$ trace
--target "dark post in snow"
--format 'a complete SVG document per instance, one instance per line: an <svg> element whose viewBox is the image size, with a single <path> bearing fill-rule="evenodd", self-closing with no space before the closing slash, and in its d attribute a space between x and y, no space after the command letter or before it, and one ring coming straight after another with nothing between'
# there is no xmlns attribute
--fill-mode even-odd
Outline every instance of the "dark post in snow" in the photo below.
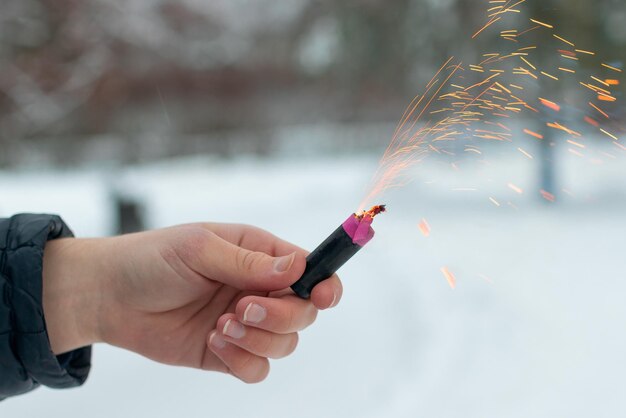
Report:
<svg viewBox="0 0 626 418"><path fill-rule="evenodd" d="M540 149L538 161L538 178L539 188L555 196L557 195L557 164L555 151L557 138L554 131L546 126L546 122L556 122L557 112L544 107L542 110L546 116L544 121L540 118L536 119L541 124L541 128L537 131L542 134L543 138L540 142ZM559 22L557 6L553 0L533 1L530 8L533 17L546 21L555 23ZM539 87L542 97L549 99L557 100L561 94L561 83L557 83L541 77ZM553 67L556 63L554 49L546 45L539 49L538 64L544 67ZM551 43L544 32L544 38L546 43Z"/></svg>

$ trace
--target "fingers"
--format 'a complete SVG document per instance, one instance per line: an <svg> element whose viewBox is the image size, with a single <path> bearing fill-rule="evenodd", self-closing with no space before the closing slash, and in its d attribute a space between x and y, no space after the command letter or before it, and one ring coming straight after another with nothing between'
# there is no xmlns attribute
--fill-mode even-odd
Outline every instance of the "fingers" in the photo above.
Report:
<svg viewBox="0 0 626 418"><path fill-rule="evenodd" d="M288 334L302 330L310 325L315 321L317 314L317 310L313 304L306 300L301 299L294 295L288 295L280 298L276 298L256 296L248 296L243 298L237 303L235 312L237 318L242 324L279 334Z"/></svg>
<svg viewBox="0 0 626 418"><path fill-rule="evenodd" d="M226 341L235 345L257 356L277 359L285 357L292 353L296 348L298 341L298 333L278 334L252 327L247 326L238 321L234 314L228 314L221 317L217 325L217 329L220 330L221 335Z"/></svg>
<svg viewBox="0 0 626 418"><path fill-rule="evenodd" d="M217 331L213 331L209 336L208 341L208 346L211 350L226 366L232 374L247 383L256 383L260 382L266 378L269 372L269 363L268 359L254 354L226 341L222 335Z"/></svg>
<svg viewBox="0 0 626 418"><path fill-rule="evenodd" d="M321 310L328 309L336 306L341 299L343 292L342 284L337 275L334 275L330 278L323 281L313 288L310 299L314 306Z"/></svg>
<svg viewBox="0 0 626 418"><path fill-rule="evenodd" d="M217 329L210 334L208 340L208 345L212 352L220 359L233 375L248 383L254 383L262 381L269 372L269 364L267 358L282 358L292 353L297 345L298 339L297 331L304 329L314 321L318 311L312 303L292 295L281 298L250 296L244 298L238 303L235 314L225 314L218 320Z"/></svg>
<svg viewBox="0 0 626 418"><path fill-rule="evenodd" d="M207 230L201 232L194 235L189 234L180 252L186 263L195 271L208 278L242 290L271 291L286 288L295 282L303 273L306 263L305 257L302 253L294 251L277 257L272 256L264 252L247 249L234 244Z"/></svg>

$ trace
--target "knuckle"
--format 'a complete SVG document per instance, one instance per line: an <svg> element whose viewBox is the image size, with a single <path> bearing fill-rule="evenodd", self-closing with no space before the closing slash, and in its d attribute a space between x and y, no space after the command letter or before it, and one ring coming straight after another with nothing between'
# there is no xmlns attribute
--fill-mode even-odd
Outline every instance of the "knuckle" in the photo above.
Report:
<svg viewBox="0 0 626 418"><path fill-rule="evenodd" d="M261 254L259 253L250 251L242 248L238 248L236 255L236 263L238 268L242 271L249 272L253 271L258 264L261 259Z"/></svg>

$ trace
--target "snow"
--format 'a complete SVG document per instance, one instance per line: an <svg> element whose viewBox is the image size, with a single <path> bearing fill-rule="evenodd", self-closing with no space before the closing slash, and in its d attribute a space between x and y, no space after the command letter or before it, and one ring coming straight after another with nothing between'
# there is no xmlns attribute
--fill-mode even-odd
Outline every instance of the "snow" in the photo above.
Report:
<svg viewBox="0 0 626 418"><path fill-rule="evenodd" d="M557 205L539 202L533 188L532 162L515 152L485 165L461 164L460 173L439 160L426 161L416 170L416 181L384 197L390 212L375 220L376 238L341 271L345 289L344 299L337 309L321 313L316 324L302 333L298 350L289 358L273 362L269 379L250 387L228 376L160 365L132 353L104 345L95 346L92 375L84 388L64 391L42 390L1 403L2 417L295 417L440 417L575 418L626 416L624 393L626 338L624 331L626 278L624 251L626 192L624 158L595 165L565 153L561 166L562 179L575 198L561 194ZM128 169L116 175L114 187L141 198L150 228L200 220L253 223L310 249L319 243L357 206L376 163L369 157L221 161L201 157ZM112 231L107 175L81 171L72 173L0 174L0 213L7 214L21 210L61 212L80 235L103 235ZM439 270L447 265L457 278L457 290L451 290ZM429 239L419 233L418 223L425 217L433 230ZM520 196L506 186L509 181L525 189ZM488 200L491 195L503 204L499 208ZM461 187L479 189L472 192L452 190Z"/></svg>

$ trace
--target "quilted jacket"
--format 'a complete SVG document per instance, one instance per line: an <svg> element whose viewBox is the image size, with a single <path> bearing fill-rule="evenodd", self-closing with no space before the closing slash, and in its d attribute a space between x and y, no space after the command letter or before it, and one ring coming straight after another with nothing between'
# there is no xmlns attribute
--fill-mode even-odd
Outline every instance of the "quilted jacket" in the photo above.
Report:
<svg viewBox="0 0 626 418"><path fill-rule="evenodd" d="M21 214L7 219L0 219L0 400L30 391L42 384L52 388L67 388L81 385L86 379L90 369L91 347L85 347L56 357L50 347L42 304L42 273L44 248L48 240L72 236L72 233L60 217L51 215Z"/></svg>

